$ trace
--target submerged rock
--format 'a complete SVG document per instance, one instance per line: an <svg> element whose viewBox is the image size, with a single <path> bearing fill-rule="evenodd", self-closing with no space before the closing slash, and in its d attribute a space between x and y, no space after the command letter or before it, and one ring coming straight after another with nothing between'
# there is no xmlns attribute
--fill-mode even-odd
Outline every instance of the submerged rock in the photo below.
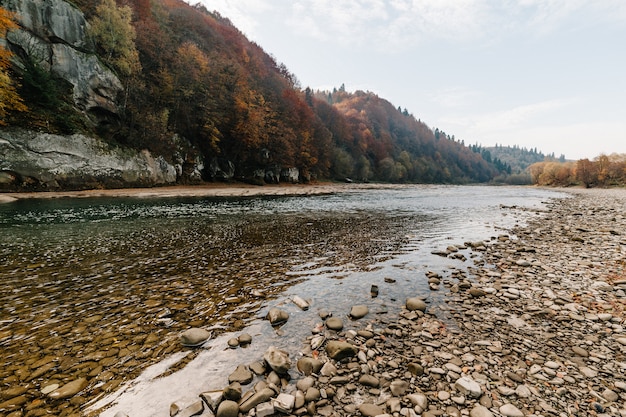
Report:
<svg viewBox="0 0 626 417"><path fill-rule="evenodd" d="M289 313L274 307L270 309L266 316L266 318L272 326L278 326L284 324L289 318Z"/></svg>
<svg viewBox="0 0 626 417"><path fill-rule="evenodd" d="M211 333L205 329L199 328L190 328L181 334L179 338L182 345L189 347L193 347L201 345L208 339L211 337Z"/></svg>

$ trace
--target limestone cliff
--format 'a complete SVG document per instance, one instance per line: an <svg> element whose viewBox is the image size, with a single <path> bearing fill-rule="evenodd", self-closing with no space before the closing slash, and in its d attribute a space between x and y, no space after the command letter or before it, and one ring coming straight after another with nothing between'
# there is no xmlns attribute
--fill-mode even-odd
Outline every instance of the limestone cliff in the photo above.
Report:
<svg viewBox="0 0 626 417"><path fill-rule="evenodd" d="M98 139L79 134L64 136L18 129L1 129L0 134L0 190L28 190L79 189L101 187L149 186L176 182L177 174L176 168L160 157L155 158L147 151L128 150L113 146ZM93 43L87 33L89 24L80 10L63 0L0 0L0 5L16 13L21 28L7 33L6 45L13 51L17 68L24 68L27 59L72 85L74 105L96 126L105 119L117 118L119 110L118 98L122 90L122 85L117 76L102 64L95 53Z"/></svg>
<svg viewBox="0 0 626 417"><path fill-rule="evenodd" d="M109 145L99 140L79 134L64 136L13 129L2 129L0 133L0 190L39 190L105 188L141 186L149 186L175 183L177 176L176 168L161 157L154 157L147 151L137 152Z"/></svg>

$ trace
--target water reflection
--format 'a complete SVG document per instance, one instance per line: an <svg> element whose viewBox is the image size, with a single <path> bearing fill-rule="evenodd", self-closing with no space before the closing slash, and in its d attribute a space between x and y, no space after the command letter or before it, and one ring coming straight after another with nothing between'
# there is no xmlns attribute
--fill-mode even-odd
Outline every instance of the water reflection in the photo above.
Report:
<svg viewBox="0 0 626 417"><path fill-rule="evenodd" d="M315 308L336 309L367 298L370 283L379 282L392 275L398 284L381 287L381 297L370 301L372 311L387 312L405 293L428 293L424 278L424 270L456 262L430 256L430 250L444 244L487 238L499 227L508 227L518 218L499 208L500 204L536 206L550 194L541 190L479 187L409 187L399 190L381 190L308 197L225 199L97 199L22 201L0 205L0 278L4 284L0 292L0 343L4 353L0 367L0 381L3 387L32 383L29 395L36 399L41 388L85 376L90 380L83 402L111 392L147 367L172 355L178 355L173 372L194 361L199 352L190 353L177 344L176 334L192 325L214 328L217 342L228 333L252 325L257 333L253 349L261 349L268 343L288 345L307 333L309 318L291 319L283 330L288 337L281 337L257 321L271 304L283 303L292 292L312 300ZM56 414L69 414L81 404L45 402L39 406ZM225 371L215 371L210 380L219 382ZM231 364L229 357L214 356L216 362ZM254 290L263 290L268 298L254 298Z"/></svg>

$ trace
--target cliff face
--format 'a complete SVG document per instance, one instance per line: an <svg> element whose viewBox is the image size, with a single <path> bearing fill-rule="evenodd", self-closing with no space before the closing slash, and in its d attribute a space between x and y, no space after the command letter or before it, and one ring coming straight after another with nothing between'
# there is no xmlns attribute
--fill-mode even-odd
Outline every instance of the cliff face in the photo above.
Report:
<svg viewBox="0 0 626 417"><path fill-rule="evenodd" d="M77 134L69 136L56 135L17 129L1 129L0 134L0 190L34 190L79 189L99 187L120 187L147 186L175 183L178 175L175 167L160 157L155 159L148 151L126 150L109 145L100 140ZM0 0L0 5L16 13L21 28L7 34L6 44L13 51L18 71L29 60L72 85L75 106L81 111L96 125L104 118L118 117L118 99L122 86L117 76L102 64L95 55L93 43L87 35L88 23L80 10L62 0Z"/></svg>
<svg viewBox="0 0 626 417"><path fill-rule="evenodd" d="M0 134L0 190L37 190L107 188L162 185L174 183L177 178L176 168L161 157L154 158L148 151L137 152L112 146L96 139L79 134L64 136L20 130L2 130Z"/></svg>
<svg viewBox="0 0 626 417"><path fill-rule="evenodd" d="M29 60L71 84L73 88L73 97L77 108L82 111L96 124L102 116L118 115L117 97L122 91L123 87L116 75L102 65L95 54L93 43L87 35L88 24L82 12L70 4L62 0L0 0L2 6L16 13L21 29L9 32L6 39L15 54L18 67L24 67L24 61Z"/></svg>

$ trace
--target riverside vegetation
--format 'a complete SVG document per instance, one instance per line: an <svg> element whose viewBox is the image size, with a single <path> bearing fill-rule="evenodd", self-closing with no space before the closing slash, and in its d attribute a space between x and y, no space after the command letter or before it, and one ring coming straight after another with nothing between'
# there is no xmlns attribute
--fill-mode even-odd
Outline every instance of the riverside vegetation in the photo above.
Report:
<svg viewBox="0 0 626 417"><path fill-rule="evenodd" d="M369 313L367 306L337 306L334 311L314 311L305 300L294 300L310 320L312 334L301 347L288 352L270 347L263 357L249 358L241 349L241 363L233 366L228 385L222 390L198 393L198 400L190 405L173 401L170 410L163 410L163 415L182 416L294 415L435 416L506 417L539 416L626 416L626 331L624 327L624 309L626 305L625 216L626 194L624 190L576 190L573 196L548 203L548 209L528 224L491 239L436 251L443 256L472 258L475 265L468 270L433 271L429 274L432 291L445 292L445 307L433 311L427 300L408 296L399 315ZM394 277L388 277L372 288L372 298L384 292L384 287L394 285ZM228 342L231 348L255 342L246 332ZM290 318L276 308L267 317L277 325ZM192 344L200 343L210 335L201 333ZM127 415L122 409L115 416Z"/></svg>

